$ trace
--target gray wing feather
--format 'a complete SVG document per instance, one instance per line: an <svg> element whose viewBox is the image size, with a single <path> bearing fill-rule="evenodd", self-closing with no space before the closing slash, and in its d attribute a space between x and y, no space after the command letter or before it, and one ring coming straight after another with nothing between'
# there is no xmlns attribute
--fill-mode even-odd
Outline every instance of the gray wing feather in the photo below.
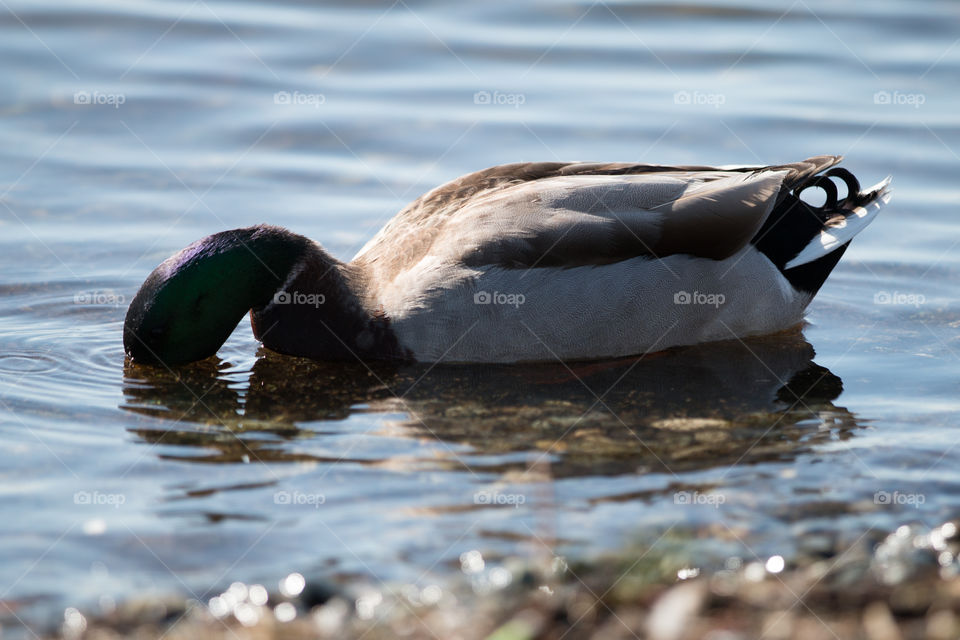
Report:
<svg viewBox="0 0 960 640"><path fill-rule="evenodd" d="M562 163L530 163L503 165L465 176L432 190L401 211L354 257L372 277L386 283L430 254L472 266L493 265L508 267L565 267L608 263L639 256L659 257L679 253L714 259L727 258L747 244L763 223L782 191L788 191L817 173L841 161L839 156L820 156L796 163L765 167L676 167L630 164Z"/></svg>

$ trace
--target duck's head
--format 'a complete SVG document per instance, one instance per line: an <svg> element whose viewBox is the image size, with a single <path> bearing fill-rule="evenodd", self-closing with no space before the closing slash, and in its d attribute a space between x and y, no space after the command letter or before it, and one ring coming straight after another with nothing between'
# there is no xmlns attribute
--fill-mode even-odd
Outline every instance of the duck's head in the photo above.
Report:
<svg viewBox="0 0 960 640"><path fill-rule="evenodd" d="M125 319L123 337L125 351L133 360L141 363L170 366L199 360L215 354L248 311L269 304L292 270L315 245L308 239L276 226L259 225L210 235L192 244L163 262L148 276L131 303Z"/></svg>

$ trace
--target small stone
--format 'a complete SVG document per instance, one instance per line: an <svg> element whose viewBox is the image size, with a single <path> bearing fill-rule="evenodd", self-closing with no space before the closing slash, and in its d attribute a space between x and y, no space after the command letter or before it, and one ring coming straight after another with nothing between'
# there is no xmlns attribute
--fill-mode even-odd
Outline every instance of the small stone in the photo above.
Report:
<svg viewBox="0 0 960 640"><path fill-rule="evenodd" d="M927 619L926 632L926 637L930 640L953 640L960 635L960 629L958 629L958 624L955 613L947 608L939 611L932 612Z"/></svg>
<svg viewBox="0 0 960 640"><path fill-rule="evenodd" d="M863 625L866 636L869 640L902 640L902 636L898 627L888 607L882 602L874 602L866 607L863 614Z"/></svg>
<svg viewBox="0 0 960 640"><path fill-rule="evenodd" d="M654 603L646 622L647 632L652 640L679 640L683 637L684 633L693 623L694 619L703 607L707 593L707 582L700 580L686 581L671 588Z"/></svg>
<svg viewBox="0 0 960 640"><path fill-rule="evenodd" d="M768 640L791 640L795 622L795 614L789 610L785 611L776 611L769 614L764 618L762 637Z"/></svg>
<svg viewBox="0 0 960 640"><path fill-rule="evenodd" d="M695 431L705 429L724 429L729 427L730 423L725 420L709 418L672 418L653 421L650 426L657 429L683 432L688 431Z"/></svg>

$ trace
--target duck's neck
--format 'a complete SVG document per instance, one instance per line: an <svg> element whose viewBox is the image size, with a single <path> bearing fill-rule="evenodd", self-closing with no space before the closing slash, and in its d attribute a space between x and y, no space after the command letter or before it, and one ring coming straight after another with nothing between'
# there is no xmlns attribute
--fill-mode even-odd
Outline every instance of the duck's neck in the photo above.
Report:
<svg viewBox="0 0 960 640"><path fill-rule="evenodd" d="M337 260L316 244L312 244L303 257L289 272L286 280L267 305L251 310L251 320L254 336L270 349L282 353L326 360L362 360L403 359L407 357L399 346L387 318L373 310L366 296L366 278L357 267Z"/></svg>

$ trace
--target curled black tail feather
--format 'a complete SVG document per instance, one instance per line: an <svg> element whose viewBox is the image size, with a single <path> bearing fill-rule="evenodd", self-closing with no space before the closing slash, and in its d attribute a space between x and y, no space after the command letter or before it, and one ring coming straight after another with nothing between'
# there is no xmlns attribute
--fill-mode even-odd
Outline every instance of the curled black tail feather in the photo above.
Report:
<svg viewBox="0 0 960 640"><path fill-rule="evenodd" d="M821 287L848 247L849 242L815 260L789 268L787 264L818 236L832 222L849 214L856 208L872 202L879 196L877 192L862 192L858 179L847 169L832 166L832 162L819 163L816 172L799 170L785 180L773 210L751 242L756 248L767 256L796 289L815 294ZM803 201L800 196L807 188L820 188L827 197L821 206L813 206ZM840 200L836 179L845 185L847 194ZM824 160L836 158L838 162L840 157L826 156Z"/></svg>

